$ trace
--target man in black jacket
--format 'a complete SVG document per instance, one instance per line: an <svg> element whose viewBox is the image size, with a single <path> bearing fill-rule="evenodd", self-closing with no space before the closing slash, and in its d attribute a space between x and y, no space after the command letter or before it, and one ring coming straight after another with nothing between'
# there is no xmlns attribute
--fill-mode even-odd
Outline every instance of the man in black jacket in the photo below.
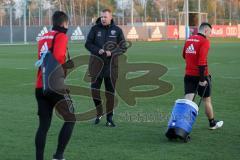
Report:
<svg viewBox="0 0 240 160"><path fill-rule="evenodd" d="M100 90L102 82L104 79L105 89L106 103L106 107L107 121L106 126L115 127L113 120L114 96L115 90L115 86L118 75L118 55L126 52L125 41L124 35L121 29L117 26L114 23L111 10L107 9L104 9L101 14L101 17L97 20L96 24L91 29L88 35L87 40L85 45L86 49L90 51L91 55L89 62L89 71L91 78L91 90L94 103L96 107L97 113L96 117L95 124L99 124L101 118L103 114L103 110L102 103L100 95Z"/></svg>

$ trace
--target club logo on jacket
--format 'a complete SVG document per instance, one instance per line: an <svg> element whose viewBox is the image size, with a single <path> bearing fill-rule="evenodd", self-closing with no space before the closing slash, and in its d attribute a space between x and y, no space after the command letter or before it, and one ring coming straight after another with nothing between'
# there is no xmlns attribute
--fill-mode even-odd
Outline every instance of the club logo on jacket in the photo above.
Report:
<svg viewBox="0 0 240 160"><path fill-rule="evenodd" d="M109 35L109 37L116 38L116 30L111 30L111 35Z"/></svg>
<svg viewBox="0 0 240 160"><path fill-rule="evenodd" d="M115 30L111 30L111 35L114 35L112 36L116 35L116 31Z"/></svg>

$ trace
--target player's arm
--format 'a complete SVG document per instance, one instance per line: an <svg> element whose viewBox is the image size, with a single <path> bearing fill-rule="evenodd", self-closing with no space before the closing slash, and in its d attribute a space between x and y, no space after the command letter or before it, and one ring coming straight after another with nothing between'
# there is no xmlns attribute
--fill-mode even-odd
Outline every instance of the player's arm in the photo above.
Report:
<svg viewBox="0 0 240 160"><path fill-rule="evenodd" d="M200 79L200 83L202 83L202 85L206 85L204 73L205 73L205 70L207 66L207 57L209 49L209 42L207 41L205 42L201 45L199 53L198 64Z"/></svg>
<svg viewBox="0 0 240 160"><path fill-rule="evenodd" d="M95 55L99 54L103 54L101 53L105 51L94 44L95 37L95 33L94 28L91 28L91 29L87 37L86 43L85 44L85 48L90 52L92 53L90 54L95 54Z"/></svg>
<svg viewBox="0 0 240 160"><path fill-rule="evenodd" d="M66 34L61 33L57 35L55 39L54 49L53 52L55 53L53 53L57 61L61 64L62 64L62 66L64 71L65 77L67 74L66 59L67 48L68 42L68 38Z"/></svg>
<svg viewBox="0 0 240 160"><path fill-rule="evenodd" d="M204 82L205 80L205 76L204 75L206 66L198 66L199 70L200 80L200 82Z"/></svg>
<svg viewBox="0 0 240 160"><path fill-rule="evenodd" d="M68 37L65 34L61 33L57 35L55 39L54 49L53 52L55 53L53 53L56 59L60 64L64 64L66 59L66 54L68 41Z"/></svg>

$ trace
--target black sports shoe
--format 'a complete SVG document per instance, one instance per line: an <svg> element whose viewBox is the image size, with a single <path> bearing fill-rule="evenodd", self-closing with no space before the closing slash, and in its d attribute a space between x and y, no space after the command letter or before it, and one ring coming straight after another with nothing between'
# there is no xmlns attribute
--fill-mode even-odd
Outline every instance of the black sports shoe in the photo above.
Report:
<svg viewBox="0 0 240 160"><path fill-rule="evenodd" d="M210 130L214 130L222 127L224 123L223 121L219 121L215 120L214 122L215 123L211 125L211 123L209 127Z"/></svg>
<svg viewBox="0 0 240 160"><path fill-rule="evenodd" d="M55 155L57 154L53 155L53 159L51 160L65 160L63 157L63 155Z"/></svg>
<svg viewBox="0 0 240 160"><path fill-rule="evenodd" d="M116 126L112 120L108 121L106 123L107 128L108 127L115 127Z"/></svg>
<svg viewBox="0 0 240 160"><path fill-rule="evenodd" d="M96 117L94 124L96 125L99 124L102 117L101 115L100 117Z"/></svg>

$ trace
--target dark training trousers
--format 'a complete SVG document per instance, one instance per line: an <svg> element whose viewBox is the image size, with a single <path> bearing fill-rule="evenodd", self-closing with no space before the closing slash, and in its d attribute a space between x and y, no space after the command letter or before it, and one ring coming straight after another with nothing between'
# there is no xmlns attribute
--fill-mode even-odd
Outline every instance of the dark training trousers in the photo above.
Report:
<svg viewBox="0 0 240 160"><path fill-rule="evenodd" d="M92 79L91 86L91 90L94 103L96 107L97 113L97 117L101 117L99 116L103 115L103 110L101 98L100 94L100 90L103 79L104 81L105 87L106 105L106 109L107 117L109 118L113 116L114 103L114 99L115 89L116 80L111 80L111 78L109 77L99 77L95 79Z"/></svg>
<svg viewBox="0 0 240 160"><path fill-rule="evenodd" d="M36 89L35 95L37 100L38 108L39 121L39 125L35 138L36 156L36 160L43 160L44 158L44 150L46 141L47 133L50 127L51 123L54 106L59 102L66 102L62 104L64 104L68 110L69 113L71 109L67 106L69 103L70 97L67 95L62 95L55 93L50 93L46 95L44 95L42 89ZM59 133L58 138L58 144L57 149L55 155L63 155L65 149L69 141L74 127L75 121L65 121Z"/></svg>

